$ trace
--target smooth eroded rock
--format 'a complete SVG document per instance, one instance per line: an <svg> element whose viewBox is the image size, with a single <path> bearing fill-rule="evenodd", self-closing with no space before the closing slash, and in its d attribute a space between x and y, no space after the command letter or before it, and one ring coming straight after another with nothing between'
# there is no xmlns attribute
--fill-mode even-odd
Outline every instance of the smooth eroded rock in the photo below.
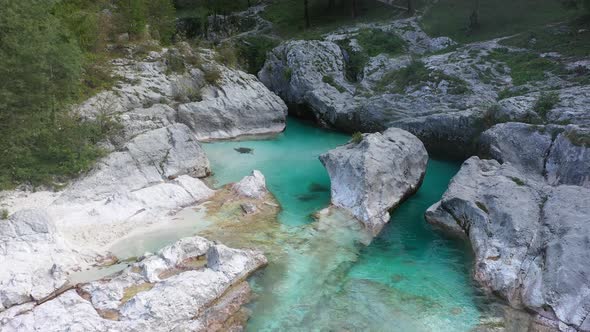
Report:
<svg viewBox="0 0 590 332"><path fill-rule="evenodd" d="M366 134L359 143L352 142L332 150L320 156L321 161L328 171L331 181L331 198L332 204L348 210L376 234L389 220L389 210L395 207L406 198L418 190L426 170L428 155L424 146L420 140L411 134L403 130L395 128L391 128L382 133Z"/></svg>

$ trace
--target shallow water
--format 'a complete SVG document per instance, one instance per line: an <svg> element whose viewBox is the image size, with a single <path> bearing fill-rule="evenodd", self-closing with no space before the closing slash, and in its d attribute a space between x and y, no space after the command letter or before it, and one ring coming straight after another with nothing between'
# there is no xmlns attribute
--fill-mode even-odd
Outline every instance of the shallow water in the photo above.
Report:
<svg viewBox="0 0 590 332"><path fill-rule="evenodd" d="M425 209L440 198L452 176L458 171L460 164L434 160L430 161L426 177L420 191L394 212L390 223L370 245L365 246L366 238L356 223L346 215L337 211L315 222L309 215L329 205L329 179L318 158L319 154L347 141L349 136L320 129L291 118L286 132L266 140L232 141L205 144L204 148L211 162L216 184L221 185L239 180L254 169L260 170L266 177L268 187L284 208L279 217L280 225L269 227L269 266L251 279L251 284L258 295L251 305L252 313L247 329L251 331L270 330L287 330L464 331L471 330L480 320L479 297L469 275L472 259L466 245L446 239L433 231L423 218Z"/></svg>

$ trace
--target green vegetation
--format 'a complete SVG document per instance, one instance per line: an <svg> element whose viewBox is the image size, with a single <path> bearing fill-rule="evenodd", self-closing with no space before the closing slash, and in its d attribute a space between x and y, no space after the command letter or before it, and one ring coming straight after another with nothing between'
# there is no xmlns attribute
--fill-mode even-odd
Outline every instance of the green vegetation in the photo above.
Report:
<svg viewBox="0 0 590 332"><path fill-rule="evenodd" d="M575 129L571 130L569 130L565 132L565 136L568 138L571 143L577 146L590 147L590 134L588 131L584 131Z"/></svg>
<svg viewBox="0 0 590 332"><path fill-rule="evenodd" d="M351 40L347 39L337 41L338 45L345 51L348 57L348 60L345 65L346 77L349 81L354 82L358 82L362 77L363 72L366 65L369 59L369 57L365 51L355 51L350 45Z"/></svg>
<svg viewBox="0 0 590 332"><path fill-rule="evenodd" d="M330 85L336 89L341 93L345 92L346 90L346 89L336 82L332 76L326 75L327 76L323 76L322 81Z"/></svg>
<svg viewBox="0 0 590 332"><path fill-rule="evenodd" d="M202 69L204 73L204 77L207 83L211 85L219 85L220 82L222 78L222 76L221 72L216 66L212 65L211 66L207 66L202 68Z"/></svg>
<svg viewBox="0 0 590 332"><path fill-rule="evenodd" d="M283 74L286 81L287 80L289 83L292 77L292 70L291 68L287 68L284 72Z"/></svg>
<svg viewBox="0 0 590 332"><path fill-rule="evenodd" d="M536 102L533 108L541 117L541 118L545 119L548 111L554 108L554 106L560 101L559 93L555 92L550 92L548 93L542 93Z"/></svg>
<svg viewBox="0 0 590 332"><path fill-rule="evenodd" d="M273 38L262 36L250 36L252 37L247 37L240 40L237 47L239 57L241 60L241 65L248 73L256 75L262 68L266 60L266 54L279 44L279 41Z"/></svg>
<svg viewBox="0 0 590 332"><path fill-rule="evenodd" d="M356 132L352 134L351 141L356 144L360 143L363 139L363 134L360 132Z"/></svg>
<svg viewBox="0 0 590 332"><path fill-rule="evenodd" d="M421 86L429 82L438 83L445 81L449 83L449 92L452 94L462 94L468 91L469 89L466 82L457 77L451 76L439 71L434 71L426 67L423 62L414 59L407 67L387 73L382 78L377 84L377 89L381 91L389 90L396 93L403 93L408 87L415 86ZM395 86L391 90L391 85Z"/></svg>
<svg viewBox="0 0 590 332"><path fill-rule="evenodd" d="M229 67L236 67L238 64L238 54L232 43L227 42L222 44L215 48L216 53L215 58L216 61L225 65Z"/></svg>
<svg viewBox="0 0 590 332"><path fill-rule="evenodd" d="M0 211L0 220L7 220L9 216L9 211L7 209L3 209L1 210Z"/></svg>
<svg viewBox="0 0 590 332"><path fill-rule="evenodd" d="M381 20L390 19L401 12L399 10L375 0L355 0L357 4L357 15L354 19L351 14L352 0L342 0L331 8L328 0L309 0L309 14L311 27L306 29L303 15L304 11L304 2L300 0L272 0L262 15L266 19L272 22L279 35L286 38L316 39L322 34L340 27L343 25L359 22L372 22Z"/></svg>
<svg viewBox="0 0 590 332"><path fill-rule="evenodd" d="M510 68L510 73L514 85L522 85L531 82L542 80L546 78L546 72L560 72L562 69L559 64L546 58L542 58L536 54L528 52L511 52L505 48L501 48L493 51L489 54L488 59L503 62Z"/></svg>
<svg viewBox="0 0 590 332"><path fill-rule="evenodd" d="M501 44L522 48L528 48L540 53L547 52L557 52L569 56L587 56L590 52L590 43L587 41L590 40L590 19L587 15L586 17L580 17L569 22L550 27L542 27L534 28L508 39L501 41Z"/></svg>
<svg viewBox="0 0 590 332"><path fill-rule="evenodd" d="M393 56L403 53L405 49L405 42L395 34L390 32L386 32L379 29L363 29L358 32L357 38L359 43L363 49L371 58L380 54L385 54Z"/></svg>
<svg viewBox="0 0 590 332"><path fill-rule="evenodd" d="M506 99L511 97L525 95L528 91L529 90L525 87L511 87L513 88L508 88L503 90L498 93L498 100Z"/></svg>
<svg viewBox="0 0 590 332"><path fill-rule="evenodd" d="M119 2L115 8L110 1L76 0L46 1L24 0L20 1L2 0L2 10L0 14L0 77L11 78L0 82L0 150L3 156L0 160L0 189L11 188L21 183L56 186L56 184L90 169L97 158L104 154L98 143L118 133L120 126L115 118L109 117L110 109L100 110L98 118L91 120L82 118L71 111L71 105L79 102L101 90L112 87L119 78L112 74L109 62L112 57L117 55L106 51L107 42L117 40L117 35L125 31L134 39L138 40L146 34L144 22L149 24L163 42L171 37L174 22L173 8L168 0L148 1L133 0ZM115 51L124 45L119 44ZM154 21L157 15L159 22Z"/></svg>
<svg viewBox="0 0 590 332"><path fill-rule="evenodd" d="M514 177L510 177L511 180L519 186L523 186L527 184L522 180L522 179Z"/></svg>
<svg viewBox="0 0 590 332"><path fill-rule="evenodd" d="M491 39L503 36L507 36L526 31L534 27L542 27L550 23L560 22L574 17L581 12L572 8L568 8L559 1L553 0L507 0L479 1L479 23L476 29L470 27L470 16L474 8L474 0L441 0L432 4L421 22L423 27L428 34L434 36L448 36L462 43Z"/></svg>
<svg viewBox="0 0 590 332"><path fill-rule="evenodd" d="M488 209L484 203L477 201L476 203L477 207L483 211L487 214L489 214L489 210Z"/></svg>

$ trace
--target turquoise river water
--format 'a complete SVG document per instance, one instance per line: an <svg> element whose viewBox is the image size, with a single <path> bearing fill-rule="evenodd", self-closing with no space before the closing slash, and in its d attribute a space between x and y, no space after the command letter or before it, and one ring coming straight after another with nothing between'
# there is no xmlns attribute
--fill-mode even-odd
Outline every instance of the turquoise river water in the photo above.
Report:
<svg viewBox="0 0 590 332"><path fill-rule="evenodd" d="M360 230L351 224L347 217L336 213L326 222L315 221L311 215L329 205L329 177L317 157L322 153L348 141L348 136L318 128L291 118L284 133L264 139L216 142L203 145L211 162L215 181L218 186L239 180L254 169L260 170L266 177L268 189L276 196L282 207L277 232L284 236L269 236L269 241L277 241L275 252L268 253L270 265L250 279L257 296L250 306L252 313L247 329L254 331L468 331L478 324L482 315L482 299L471 280L470 271L472 260L469 248L464 244L450 240L436 233L424 220L424 211L440 198L452 177L459 169L459 163L430 160L425 180L419 192L400 206L392 215L391 221L369 245L361 244Z"/></svg>
<svg viewBox="0 0 590 332"><path fill-rule="evenodd" d="M251 313L247 331L469 331L490 317L490 302L478 292L471 279L470 272L473 261L470 248L464 243L448 239L434 231L424 220L424 211L440 198L452 177L459 169L459 163L430 160L425 179L419 191L392 213L391 221L376 238L371 240L356 221L344 213L335 209L315 215L329 205L329 177L318 159L320 154L348 141L348 136L325 130L295 119L289 119L287 131L278 135L253 139L203 144L214 173L212 184L218 186L237 181L258 168L266 176L267 186L281 204L282 209L276 221L273 216L261 217L245 225L234 215L210 216L206 205L184 209L172 220L149 231L143 231L125 238L110 249L119 258L139 256L148 251L154 252L180 238L197 234L238 248L253 247L263 250L270 261L267 267L250 278L255 297L249 306ZM83 273L79 277L83 280L114 272L108 270Z"/></svg>

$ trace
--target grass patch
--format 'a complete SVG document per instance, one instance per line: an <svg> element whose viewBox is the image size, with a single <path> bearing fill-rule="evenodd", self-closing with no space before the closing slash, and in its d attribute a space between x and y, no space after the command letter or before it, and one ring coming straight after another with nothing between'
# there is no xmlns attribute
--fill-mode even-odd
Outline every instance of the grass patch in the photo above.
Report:
<svg viewBox="0 0 590 332"><path fill-rule="evenodd" d="M205 81L209 84L214 86L218 86L222 78L221 71L215 66L208 66L202 68L204 75Z"/></svg>
<svg viewBox="0 0 590 332"><path fill-rule="evenodd" d="M514 85L522 85L531 82L543 80L547 77L546 72L557 72L561 70L561 65L546 58L542 58L536 54L528 52L511 52L505 48L500 48L491 52L487 57L488 60L493 60L503 62L509 67L511 71L510 73Z"/></svg>
<svg viewBox="0 0 590 332"><path fill-rule="evenodd" d="M328 84L335 88L341 93L342 93L346 92L346 89L336 82L332 76L328 75L324 76L323 76L322 80L323 82Z"/></svg>
<svg viewBox="0 0 590 332"><path fill-rule="evenodd" d="M525 94L528 92L528 88L524 87L515 87L511 88L508 88L504 89L498 93L498 100L501 100L517 96L520 96Z"/></svg>
<svg viewBox="0 0 590 332"><path fill-rule="evenodd" d="M449 84L449 93L454 94L462 94L468 92L469 89L466 82L459 78L444 73L440 71L435 71L427 68L422 61L413 60L407 67L386 73L376 85L377 91L385 91L389 90L396 93L403 93L408 87L415 86L422 86L428 82L432 82L437 84L443 81L447 81ZM391 85L395 86L391 89Z"/></svg>
<svg viewBox="0 0 590 332"><path fill-rule="evenodd" d="M590 133L586 131L587 132L583 132L578 130L569 130L564 134L568 139L571 143L577 146L590 147Z"/></svg>
<svg viewBox="0 0 590 332"><path fill-rule="evenodd" d="M283 73L285 80L288 80L286 81L290 82L292 77L293 71L291 68L287 68Z"/></svg>
<svg viewBox="0 0 590 332"><path fill-rule="evenodd" d="M357 40L366 53L371 57L381 54L386 54L392 56L403 53L405 50L405 42L397 35L393 33L383 31L379 29L361 29L357 36Z"/></svg>
<svg viewBox="0 0 590 332"><path fill-rule="evenodd" d="M536 112L544 119L546 119L547 113L560 101L559 93L555 92L551 92L547 93L542 93L535 103L533 108L535 112Z"/></svg>
<svg viewBox="0 0 590 332"><path fill-rule="evenodd" d="M7 209L3 209L1 210L0 211L0 220L7 220L9 216L9 211Z"/></svg>
<svg viewBox="0 0 590 332"><path fill-rule="evenodd" d="M121 299L121 304L123 304L129 301L130 300L139 293L142 292L151 290L154 286L154 284L150 283L142 283L140 284L131 286L124 289L124 293L122 298Z"/></svg>
<svg viewBox="0 0 590 332"><path fill-rule="evenodd" d="M311 24L310 28L306 30L304 18L304 3L300 0L271 0L262 15L266 19L273 23L274 28L281 37L288 39L292 38L299 39L318 39L321 34L329 32L339 28L345 25L360 22L372 22L390 19L399 14L400 10L375 0L357 0L357 4L358 14L356 18L352 17L351 12L352 0L348 0L336 1L334 8L329 8L328 1L322 0L309 0L309 12Z"/></svg>
<svg viewBox="0 0 590 332"><path fill-rule="evenodd" d="M424 15L421 23L425 31L432 36L447 36L463 43L485 40L511 35L548 24L562 21L576 16L580 11L564 7L559 1L551 0L506 0L480 1L479 19L480 26L475 30L469 30L469 18L473 9L474 0L441 0L432 4L430 10Z"/></svg>
<svg viewBox="0 0 590 332"><path fill-rule="evenodd" d="M527 48L541 53L548 52L558 52L567 56L584 57L590 55L590 17L579 17L566 23L551 27L542 27L531 29L516 36L501 41L501 44L511 46L522 48Z"/></svg>

